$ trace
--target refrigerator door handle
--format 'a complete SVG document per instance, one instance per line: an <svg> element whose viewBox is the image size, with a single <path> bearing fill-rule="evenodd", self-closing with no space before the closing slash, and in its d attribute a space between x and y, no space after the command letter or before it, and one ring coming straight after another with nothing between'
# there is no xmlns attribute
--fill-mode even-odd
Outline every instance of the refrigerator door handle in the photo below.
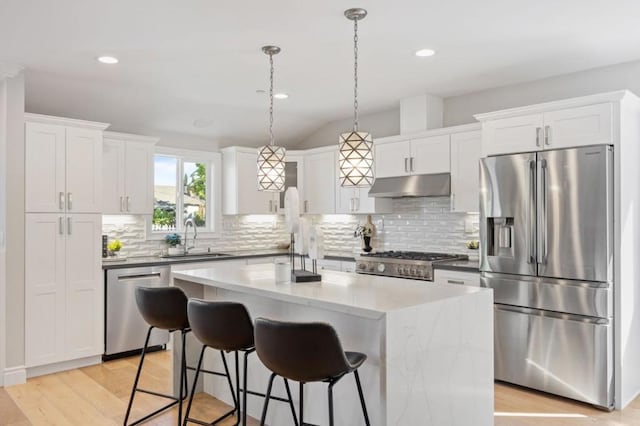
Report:
<svg viewBox="0 0 640 426"><path fill-rule="evenodd" d="M538 240L537 263L543 265L547 263L548 226L547 213L547 161L544 159L539 159L538 162L539 183L538 192L539 196L538 201Z"/></svg>
<svg viewBox="0 0 640 426"><path fill-rule="evenodd" d="M534 219L535 213L535 174L536 164L535 160L529 160L529 204L527 213L528 237L528 263L531 264L536 263L535 242L535 235L536 235Z"/></svg>
<svg viewBox="0 0 640 426"><path fill-rule="evenodd" d="M547 165L547 161L543 158L541 162L542 176L543 181L542 186L543 218L544 223L543 232L543 242L542 263L545 264L547 263L548 253L548 192L547 171L548 173Z"/></svg>
<svg viewBox="0 0 640 426"><path fill-rule="evenodd" d="M585 323L601 325L610 325L610 321L606 318L591 317L572 314L541 310L532 308L518 307L509 305L495 304L494 309L498 310L512 312L532 316L545 317L564 320L576 321L581 323Z"/></svg>

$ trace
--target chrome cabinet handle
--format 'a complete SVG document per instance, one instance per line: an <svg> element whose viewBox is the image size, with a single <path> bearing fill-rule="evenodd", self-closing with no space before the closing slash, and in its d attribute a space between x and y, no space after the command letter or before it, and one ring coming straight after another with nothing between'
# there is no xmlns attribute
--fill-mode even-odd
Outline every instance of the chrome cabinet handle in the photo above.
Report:
<svg viewBox="0 0 640 426"><path fill-rule="evenodd" d="M453 192L451 195L451 210L454 211L456 210L455 205L455 195Z"/></svg>
<svg viewBox="0 0 640 426"><path fill-rule="evenodd" d="M60 235L64 235L64 219L63 217L59 217L59 233Z"/></svg>
<svg viewBox="0 0 640 426"><path fill-rule="evenodd" d="M542 128L540 127L536 127L536 146L539 147L540 147L540 143L541 135Z"/></svg>
<svg viewBox="0 0 640 426"><path fill-rule="evenodd" d="M528 238L528 263L532 264L536 262L535 247L535 226L533 221L535 205L535 174L536 164L535 160L529 160L529 204L527 212Z"/></svg>
<svg viewBox="0 0 640 426"><path fill-rule="evenodd" d="M447 282L447 283L452 284L463 285L465 284L464 281L458 280L452 280L448 279Z"/></svg>
<svg viewBox="0 0 640 426"><path fill-rule="evenodd" d="M405 161L404 168L406 173L410 172L409 171L408 166L408 159L406 156L404 160Z"/></svg>
<svg viewBox="0 0 640 426"><path fill-rule="evenodd" d="M304 202L304 212L307 213L308 213L309 209L309 202L310 201L306 200Z"/></svg>
<svg viewBox="0 0 640 426"><path fill-rule="evenodd" d="M414 157L410 157L410 162L409 160L410 168L410 172L414 172Z"/></svg>
<svg viewBox="0 0 640 426"><path fill-rule="evenodd" d="M550 126L546 125L544 129L544 142L546 146L550 145Z"/></svg>
<svg viewBox="0 0 640 426"><path fill-rule="evenodd" d="M355 198L354 200L356 205L355 210L355 211L359 211L360 209L360 200L359 198Z"/></svg>
<svg viewBox="0 0 640 426"><path fill-rule="evenodd" d="M126 211L129 212L130 210L130 198L131 197L127 196L125 198Z"/></svg>
<svg viewBox="0 0 640 426"><path fill-rule="evenodd" d="M273 200L269 200L269 212L272 213L273 211Z"/></svg>
<svg viewBox="0 0 640 426"><path fill-rule="evenodd" d="M64 192L59 192L59 210L65 211L64 210L65 206L65 196Z"/></svg>
<svg viewBox="0 0 640 426"><path fill-rule="evenodd" d="M72 233L72 221L71 217L68 217L67 220L67 231L68 235L71 235Z"/></svg>
<svg viewBox="0 0 640 426"><path fill-rule="evenodd" d="M124 197L122 196L120 196L120 211L123 212L125 211L124 202Z"/></svg>
<svg viewBox="0 0 640 426"><path fill-rule="evenodd" d="M72 193L70 192L68 192L67 197L67 208L68 210L72 210Z"/></svg>

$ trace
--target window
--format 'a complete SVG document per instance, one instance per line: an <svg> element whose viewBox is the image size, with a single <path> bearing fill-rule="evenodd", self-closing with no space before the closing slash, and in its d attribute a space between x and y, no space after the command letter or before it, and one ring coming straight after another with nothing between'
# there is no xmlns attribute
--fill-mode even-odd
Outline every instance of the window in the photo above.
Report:
<svg viewBox="0 0 640 426"><path fill-rule="evenodd" d="M156 153L154 157L154 209L151 224L151 233L163 235L170 232L179 232L184 230L184 222L191 217L198 228L199 232L215 232L215 216L213 212L219 209L215 194L213 186L219 179L212 179L219 163L219 154L186 152L180 151L164 150Z"/></svg>

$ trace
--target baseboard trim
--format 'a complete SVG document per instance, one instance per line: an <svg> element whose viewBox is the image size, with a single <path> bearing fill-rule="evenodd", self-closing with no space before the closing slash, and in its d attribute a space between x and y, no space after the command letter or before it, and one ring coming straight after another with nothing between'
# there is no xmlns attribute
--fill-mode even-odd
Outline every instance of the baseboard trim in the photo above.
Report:
<svg viewBox="0 0 640 426"><path fill-rule="evenodd" d="M40 366L30 367L26 369L26 378L31 378L44 375L85 367L102 363L100 355L72 360Z"/></svg>
<svg viewBox="0 0 640 426"><path fill-rule="evenodd" d="M27 376L27 372L25 366L18 366L16 367L10 367L4 369L3 380L3 386L7 387L9 386L26 383Z"/></svg>

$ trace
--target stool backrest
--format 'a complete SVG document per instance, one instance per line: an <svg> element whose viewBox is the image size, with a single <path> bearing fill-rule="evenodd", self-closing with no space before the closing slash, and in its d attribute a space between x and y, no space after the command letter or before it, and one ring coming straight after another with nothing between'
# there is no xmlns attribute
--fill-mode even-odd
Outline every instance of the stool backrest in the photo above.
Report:
<svg viewBox="0 0 640 426"><path fill-rule="evenodd" d="M273 372L285 378L301 382L310 382L323 380L341 375L349 371L349 365L335 329L329 324L317 322L305 323L282 322L261 318L257 318L255 325L256 352L263 364Z"/></svg>
<svg viewBox="0 0 640 426"><path fill-rule="evenodd" d="M192 330L195 336L204 344L215 349L231 351L246 349L254 347L254 336L253 325L249 313L243 304L234 302L207 301L196 299L190 299L188 303L188 315Z"/></svg>
<svg viewBox="0 0 640 426"><path fill-rule="evenodd" d="M136 302L140 313L147 323L152 326L160 329L169 330L176 330L189 328L189 324L187 314L187 298L184 292L178 287L136 287L135 292Z"/></svg>

